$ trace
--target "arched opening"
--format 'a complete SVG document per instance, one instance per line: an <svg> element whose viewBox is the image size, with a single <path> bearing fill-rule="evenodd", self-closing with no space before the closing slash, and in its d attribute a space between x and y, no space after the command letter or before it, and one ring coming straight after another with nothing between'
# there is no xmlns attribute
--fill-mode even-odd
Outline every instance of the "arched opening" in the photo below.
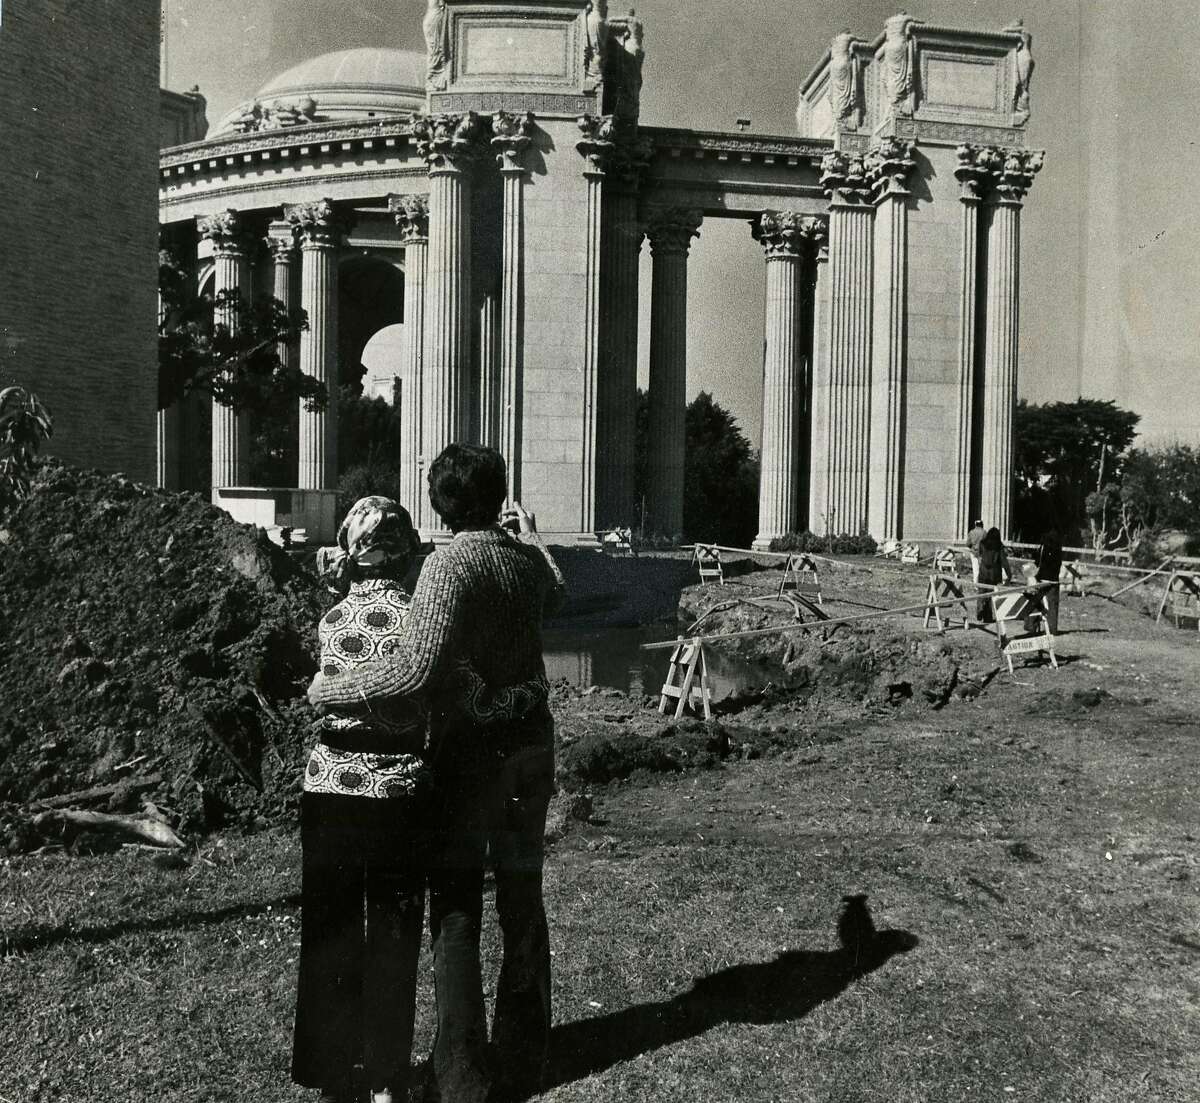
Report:
<svg viewBox="0 0 1200 1103"><path fill-rule="evenodd" d="M391 260L374 254L349 257L339 266L338 313L338 377L340 385L351 387L355 393L361 393L365 373L364 354L368 343L382 330L403 322L404 277L402 267ZM394 373L399 374L399 362Z"/></svg>

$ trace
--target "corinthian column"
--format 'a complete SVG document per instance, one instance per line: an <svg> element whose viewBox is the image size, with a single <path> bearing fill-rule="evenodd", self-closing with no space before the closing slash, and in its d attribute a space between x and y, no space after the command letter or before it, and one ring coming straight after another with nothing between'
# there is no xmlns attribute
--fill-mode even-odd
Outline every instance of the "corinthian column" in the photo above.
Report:
<svg viewBox="0 0 1200 1103"><path fill-rule="evenodd" d="M825 496L827 524L832 531L856 533L867 524L869 464L873 213L862 159L834 151L823 159L821 182L830 198L829 271L831 286L829 332L829 399L826 435L829 452Z"/></svg>
<svg viewBox="0 0 1200 1103"><path fill-rule="evenodd" d="M464 392L470 377L471 324L471 167L479 152L480 120L474 112L420 116L413 122L418 151L429 167L429 235L422 365L424 384L422 446L430 464L449 443L467 438L469 409ZM450 538L440 519L431 517L427 531L439 542Z"/></svg>
<svg viewBox="0 0 1200 1103"><path fill-rule="evenodd" d="M401 485L404 503L418 529L423 531L431 521L424 476L425 460L422 445L423 395L423 375L422 354L428 244L428 203L426 195L389 195L389 207L399 228L404 251L404 310L405 342L401 373Z"/></svg>
<svg viewBox="0 0 1200 1103"><path fill-rule="evenodd" d="M503 183L500 315L498 448L507 463L510 501L520 498L521 442L521 389L523 326L523 283L525 155L532 143L534 116L529 112L517 114L502 111L492 115L492 144Z"/></svg>
<svg viewBox="0 0 1200 1103"><path fill-rule="evenodd" d="M338 253L348 222L328 198L311 203L294 205L286 209L287 220L293 225L301 245L301 304L308 316L309 329L301 335L299 370L325 384L329 400L324 411L299 410L299 489L336 489L338 472L337 453Z"/></svg>
<svg viewBox="0 0 1200 1103"><path fill-rule="evenodd" d="M212 242L214 260L215 294L227 293L226 301L215 308L214 322L234 330L238 324L237 308L231 300L244 299L249 289L249 243L243 231L240 215L236 210L228 209L210 216L197 218L198 234ZM218 488L244 486L248 481L250 426L248 416L214 400L212 410L211 451L211 483L214 494Z"/></svg>
<svg viewBox="0 0 1200 1103"><path fill-rule="evenodd" d="M1009 534L1012 474L1013 420L1017 388L1019 315L1020 212L1023 198L1042 164L1041 152L1008 149L995 151L990 163L992 189L985 209L988 213L986 256L986 326L984 335L982 444L980 513L985 525L995 525L1007 539Z"/></svg>
<svg viewBox="0 0 1200 1103"><path fill-rule="evenodd" d="M954 515L949 526L957 539L964 539L971 525L973 432L975 387L978 250L978 218L981 192L985 184L987 174L985 152L974 146L964 145L957 148L958 165L954 173L960 184L961 215L960 226L960 292L959 345L954 482Z"/></svg>
<svg viewBox="0 0 1200 1103"><path fill-rule="evenodd" d="M911 143L887 137L867 156L867 175L876 191L876 210L874 220L874 293L869 462L869 531L882 541L903 535L904 414L907 354L908 191L904 182L914 166Z"/></svg>
<svg viewBox="0 0 1200 1103"><path fill-rule="evenodd" d="M804 367L802 314L803 259L814 238L824 235L823 220L790 212L766 211L755 226L755 235L766 252L766 290L759 529L752 547L767 551L772 540L798 528L800 510L799 485L803 408Z"/></svg>
<svg viewBox="0 0 1200 1103"><path fill-rule="evenodd" d="M639 302L639 257L644 230L638 218L637 205L641 177L650 160L654 148L647 139L619 140L608 179L602 224L600 351L597 387L597 523L602 528L630 526L635 515L635 455Z"/></svg>
<svg viewBox="0 0 1200 1103"><path fill-rule="evenodd" d="M687 309L687 261L691 239L696 237L703 217L700 211L678 209L659 211L652 216L647 227L653 259L649 379L648 478L645 528L649 533L674 537L682 534L685 437Z"/></svg>
<svg viewBox="0 0 1200 1103"><path fill-rule="evenodd" d="M178 490L180 486L180 443L181 431L180 398L164 392L173 388L165 388L160 376L158 383L158 402L156 414L156 485L162 489ZM160 266L170 260L171 252L165 239L166 231L160 231ZM164 305L160 286L158 297L158 326L161 334L168 313ZM162 402L170 397L170 404L163 407Z"/></svg>
<svg viewBox="0 0 1200 1103"><path fill-rule="evenodd" d="M826 496L828 491L829 457L828 433L830 428L829 339L830 299L828 224L826 219L824 237L815 241L815 255L812 267L812 336L811 389L809 502L807 523L810 530L824 534L831 530Z"/></svg>
<svg viewBox="0 0 1200 1103"><path fill-rule="evenodd" d="M603 181L614 150L614 124L611 116L584 116L577 121L583 136L576 146L586 161L584 175L587 182L586 239L586 274L584 324L585 345L583 390L581 511L579 531L585 533L596 531L598 387L601 341L601 266Z"/></svg>

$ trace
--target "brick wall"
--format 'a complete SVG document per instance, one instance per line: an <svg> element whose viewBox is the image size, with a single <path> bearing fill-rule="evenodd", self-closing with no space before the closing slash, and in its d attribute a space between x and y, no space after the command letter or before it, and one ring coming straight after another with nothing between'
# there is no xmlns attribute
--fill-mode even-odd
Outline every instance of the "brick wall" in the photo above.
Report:
<svg viewBox="0 0 1200 1103"><path fill-rule="evenodd" d="M36 391L56 418L52 451L70 461L154 481L159 88L159 0L4 0L0 30L0 385L18 382Z"/></svg>

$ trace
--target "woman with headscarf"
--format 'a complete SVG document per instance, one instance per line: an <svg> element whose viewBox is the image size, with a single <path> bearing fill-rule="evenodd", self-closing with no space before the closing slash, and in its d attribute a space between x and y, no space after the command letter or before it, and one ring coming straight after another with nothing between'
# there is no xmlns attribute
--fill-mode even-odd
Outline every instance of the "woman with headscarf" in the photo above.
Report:
<svg viewBox="0 0 1200 1103"><path fill-rule="evenodd" d="M301 945L292 1071L296 1083L321 1090L325 1103L349 1103L368 1087L376 1103L406 1098L414 1024L417 965L422 931L433 797L427 751L428 706L419 696L376 702L366 714L326 713L316 725L318 739L306 765L301 802L302 886ZM318 568L330 588L346 595L319 622L320 668L328 676L390 655L409 612L409 595L402 585L420 544L408 513L391 499L373 495L355 502L339 529L337 546L318 553ZM544 677L493 693L465 662L455 672L454 702L475 725L502 723L523 717L546 700L548 689Z"/></svg>
<svg viewBox="0 0 1200 1103"><path fill-rule="evenodd" d="M992 526L984 535L979 545L979 571L977 581L981 584L993 587L1011 581L1013 574L998 528ZM990 622L993 618L990 600L985 597L979 601L977 608L978 620Z"/></svg>

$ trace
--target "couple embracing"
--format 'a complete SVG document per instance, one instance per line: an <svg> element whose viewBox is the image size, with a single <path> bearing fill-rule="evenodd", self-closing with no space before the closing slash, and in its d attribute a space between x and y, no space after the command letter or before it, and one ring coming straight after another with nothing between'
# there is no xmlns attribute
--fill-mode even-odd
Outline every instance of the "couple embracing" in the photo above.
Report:
<svg viewBox="0 0 1200 1103"><path fill-rule="evenodd" d="M542 894L543 838L547 806L554 788L553 733L542 654L541 620L562 601L563 578L520 506L501 515L507 492L506 466L497 451L477 446L451 444L429 468L429 500L454 537L426 561L410 600L402 585L420 544L407 512L389 498L363 498L347 515L325 568L350 590L320 623L321 665L308 696L321 715L302 793L302 936L292 1070L296 1083L320 1089L328 1103L403 1101L409 1090L418 960L427 890L437 1000L437 1028L425 1098L450 1103L523 1098L541 1088L550 1032L550 951ZM489 1050L479 951L485 867L494 871L503 950Z"/></svg>

